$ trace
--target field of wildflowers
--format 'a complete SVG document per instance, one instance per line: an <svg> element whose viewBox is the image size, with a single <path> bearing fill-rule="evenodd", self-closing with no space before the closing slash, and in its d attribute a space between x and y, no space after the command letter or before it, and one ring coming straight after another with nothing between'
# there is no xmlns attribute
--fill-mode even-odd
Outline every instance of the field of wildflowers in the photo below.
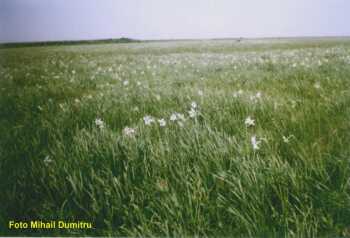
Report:
<svg viewBox="0 0 350 238"><path fill-rule="evenodd" d="M350 237L350 38L311 39L252 40L180 41L120 44L31 47L0 49L0 235L96 235L141 236L288 236L307 237L332 235ZM8 220L34 220L90 221L94 229L84 230L43 230L8 230Z"/></svg>

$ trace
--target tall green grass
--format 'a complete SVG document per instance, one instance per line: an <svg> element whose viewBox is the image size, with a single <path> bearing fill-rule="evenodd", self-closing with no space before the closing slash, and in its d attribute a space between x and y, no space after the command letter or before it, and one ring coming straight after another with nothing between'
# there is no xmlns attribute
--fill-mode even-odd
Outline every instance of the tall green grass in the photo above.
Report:
<svg viewBox="0 0 350 238"><path fill-rule="evenodd" d="M331 42L316 41L313 45L291 42L238 43L228 42L186 42L93 46L70 46L33 48L1 49L0 79L0 235L103 235L126 236L277 236L313 237L318 236L350 236L349 152L350 148L350 48L347 41ZM93 230L8 230L8 220L56 220L85 220L93 223ZM143 121L145 115L166 119L167 125L162 128L157 122L148 127ZM168 120L173 112L183 113L187 118L182 125ZM198 104L198 114L195 119L188 116L192 100ZM254 151L250 139L256 134L261 149ZM135 128L136 133L131 137L122 133L125 127ZM248 116L255 120L255 126L249 128L243 123ZM94 122L100 117L106 125L102 130Z"/></svg>

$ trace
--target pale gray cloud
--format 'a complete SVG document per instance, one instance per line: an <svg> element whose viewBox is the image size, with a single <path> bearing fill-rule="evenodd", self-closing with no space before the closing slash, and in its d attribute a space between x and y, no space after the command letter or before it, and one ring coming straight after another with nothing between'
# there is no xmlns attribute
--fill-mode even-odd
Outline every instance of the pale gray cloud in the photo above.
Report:
<svg viewBox="0 0 350 238"><path fill-rule="evenodd" d="M350 35L350 28L347 23L350 22L350 0L264 0L178 0L174 1L168 0L0 0L0 42L16 41L74 40L79 39L94 39L128 37L142 39L206 38L237 37L307 36L336 35Z"/></svg>

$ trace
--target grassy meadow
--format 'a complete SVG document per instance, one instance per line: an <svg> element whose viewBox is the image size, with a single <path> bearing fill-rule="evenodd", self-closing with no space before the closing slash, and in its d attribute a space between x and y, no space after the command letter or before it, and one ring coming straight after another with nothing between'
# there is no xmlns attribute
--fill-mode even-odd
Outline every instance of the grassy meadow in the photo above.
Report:
<svg viewBox="0 0 350 238"><path fill-rule="evenodd" d="M166 41L122 44L75 45L5 48L0 49L0 235L139 236L260 236L293 237L350 236L350 38L281 39L181 41ZM21 221L42 220L88 221L93 223L93 229L8 229L9 220Z"/></svg>

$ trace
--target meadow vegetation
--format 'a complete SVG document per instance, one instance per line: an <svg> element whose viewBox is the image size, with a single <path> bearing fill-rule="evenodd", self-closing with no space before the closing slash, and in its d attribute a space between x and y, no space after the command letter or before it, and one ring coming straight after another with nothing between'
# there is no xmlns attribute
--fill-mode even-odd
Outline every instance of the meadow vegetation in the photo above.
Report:
<svg viewBox="0 0 350 238"><path fill-rule="evenodd" d="M0 49L0 235L107 235L130 236L290 236L303 237L326 236L350 236L350 39L312 39L185 41L38 47ZM90 230L8 230L8 220L42 220L91 221L95 228Z"/></svg>

